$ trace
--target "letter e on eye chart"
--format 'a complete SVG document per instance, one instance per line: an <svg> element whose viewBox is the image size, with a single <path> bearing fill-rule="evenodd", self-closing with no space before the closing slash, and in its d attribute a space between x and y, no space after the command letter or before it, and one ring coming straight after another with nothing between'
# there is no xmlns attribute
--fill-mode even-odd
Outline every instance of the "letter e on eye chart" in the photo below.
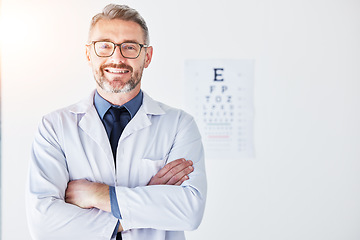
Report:
<svg viewBox="0 0 360 240"><path fill-rule="evenodd" d="M231 159L254 158L253 133L253 92L254 70L254 60L187 60L185 63L185 90L186 108L195 118L202 136L206 155L207 158L214 158Z"/></svg>

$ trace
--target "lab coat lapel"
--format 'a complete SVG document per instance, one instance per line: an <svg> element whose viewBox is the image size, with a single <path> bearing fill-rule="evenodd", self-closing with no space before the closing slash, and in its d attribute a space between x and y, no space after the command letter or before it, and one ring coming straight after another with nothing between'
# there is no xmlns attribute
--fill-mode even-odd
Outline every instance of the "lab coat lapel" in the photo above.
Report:
<svg viewBox="0 0 360 240"><path fill-rule="evenodd" d="M109 160L108 162L110 163L112 167L115 167L112 153L108 138L104 127L93 104L94 91L89 98L85 100L74 106L74 107L71 111L77 115L79 128L85 132L89 137L97 143L104 152Z"/></svg>
<svg viewBox="0 0 360 240"><path fill-rule="evenodd" d="M134 133L151 125L151 117L154 115L161 115L165 113L163 109L159 106L159 103L155 101L151 98L144 92L143 102L140 108L137 113L134 117L128 124L124 130L120 138L120 141L124 139Z"/></svg>

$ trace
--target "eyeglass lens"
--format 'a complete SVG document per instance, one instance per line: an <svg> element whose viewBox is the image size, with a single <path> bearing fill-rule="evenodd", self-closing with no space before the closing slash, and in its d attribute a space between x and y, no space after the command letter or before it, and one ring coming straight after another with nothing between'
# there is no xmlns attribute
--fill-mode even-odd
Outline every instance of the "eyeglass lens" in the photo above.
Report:
<svg viewBox="0 0 360 240"><path fill-rule="evenodd" d="M114 53L116 45L114 43L105 41L101 41L99 42L95 42L94 47L95 45L95 51L98 56L103 57L108 57L112 55ZM125 58L137 58L140 52L141 48L140 44L134 43L124 43L120 44L120 50L122 54Z"/></svg>

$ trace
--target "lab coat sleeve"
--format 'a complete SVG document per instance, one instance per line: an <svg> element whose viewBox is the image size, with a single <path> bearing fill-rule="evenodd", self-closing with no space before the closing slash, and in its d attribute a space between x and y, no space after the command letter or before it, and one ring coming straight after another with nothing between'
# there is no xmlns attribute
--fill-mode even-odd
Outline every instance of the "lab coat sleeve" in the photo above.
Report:
<svg viewBox="0 0 360 240"><path fill-rule="evenodd" d="M204 153L200 134L195 122L191 116L184 114L181 118L177 127L177 133L168 157L168 162L181 158L194 161L194 171L189 175L190 179L186 181L180 186L165 185L143 186L132 188L120 187L116 187L116 193L122 218L120 221L124 230L139 228L149 228L161 230L174 231L195 230L199 225L203 216L205 206L207 186L206 179L204 159Z"/></svg>
<svg viewBox="0 0 360 240"><path fill-rule="evenodd" d="M29 228L31 235L33 239L42 240L85 239L89 240L110 239L117 223L117 219L113 217L111 213L104 212L95 208L91 209L82 209L72 204L68 204L63 200L69 179L65 154L62 150L61 143L58 136L62 134L60 124L59 115L50 115L42 121L36 134L32 150L32 155L30 163L28 181L26 191L26 205ZM54 129L56 125L60 129ZM56 120L58 124L53 124Z"/></svg>

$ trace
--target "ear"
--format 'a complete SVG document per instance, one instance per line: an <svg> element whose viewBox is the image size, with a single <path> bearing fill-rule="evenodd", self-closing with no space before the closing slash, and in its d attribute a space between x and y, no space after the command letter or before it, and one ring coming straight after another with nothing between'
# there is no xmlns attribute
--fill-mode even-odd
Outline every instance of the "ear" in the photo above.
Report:
<svg viewBox="0 0 360 240"><path fill-rule="evenodd" d="M153 52L153 48L154 47L150 46L146 48L146 52L145 61L144 67L147 68L149 66L152 59Z"/></svg>
<svg viewBox="0 0 360 240"><path fill-rule="evenodd" d="M88 46L90 45L86 45L86 50L85 48L86 52L86 59L89 65L91 66L91 53L90 46L92 45Z"/></svg>

